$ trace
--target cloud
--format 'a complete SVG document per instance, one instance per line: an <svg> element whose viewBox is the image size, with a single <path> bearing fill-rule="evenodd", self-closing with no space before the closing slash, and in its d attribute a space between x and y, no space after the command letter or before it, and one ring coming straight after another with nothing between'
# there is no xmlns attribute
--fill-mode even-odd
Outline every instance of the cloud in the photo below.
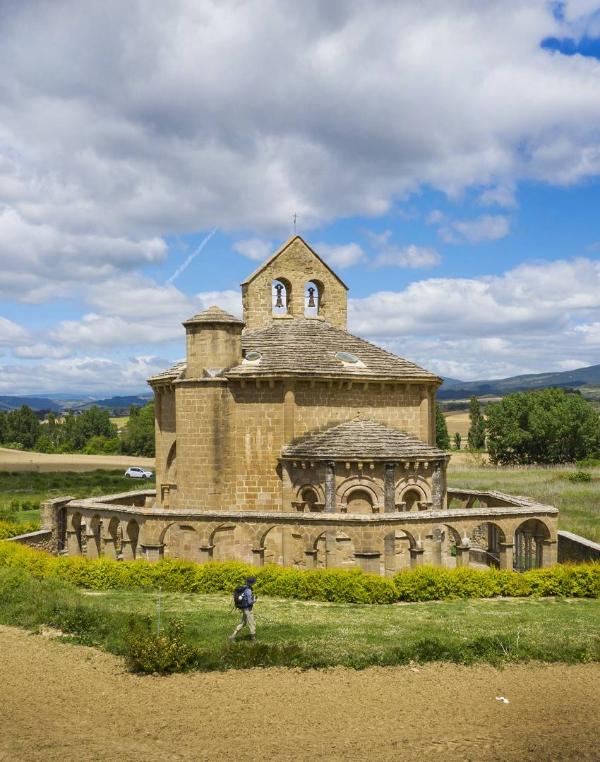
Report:
<svg viewBox="0 0 600 762"><path fill-rule="evenodd" d="M74 358L53 360L46 363L29 365L25 374L22 364L6 364L0 366L0 393L15 393L16 389L21 394L50 393L60 391L71 391L105 394L107 389L114 392L149 391L146 382L147 378L165 368L170 361L154 356L143 355L132 357L121 363L109 358L87 356Z"/></svg>
<svg viewBox="0 0 600 762"><path fill-rule="evenodd" d="M22 342L28 338L28 332L23 327L5 318L0 316L0 346L10 346Z"/></svg>
<svg viewBox="0 0 600 762"><path fill-rule="evenodd" d="M18 346L13 349L13 354L19 358L30 359L63 358L71 354L71 350L67 347L40 342Z"/></svg>
<svg viewBox="0 0 600 762"><path fill-rule="evenodd" d="M435 278L413 282L401 292L379 292L364 298L349 300L349 323L351 332L370 338L395 352L442 374L464 379L501 377L521 373L565 369L561 364L562 359L576 357L579 366L597 364L600 345L600 263L583 258L568 261L542 262L522 265L501 275L476 278Z"/></svg>
<svg viewBox="0 0 600 762"><path fill-rule="evenodd" d="M266 259L274 253L271 242L267 240L258 238L251 238L238 241L233 244L233 249L244 256L252 260L258 261L262 261Z"/></svg>
<svg viewBox="0 0 600 762"><path fill-rule="evenodd" d="M459 220L447 223L437 230L440 236L446 243L460 243L466 241L470 243L478 243L498 240L509 234L510 226L509 218L501 215L482 215L469 220Z"/></svg>
<svg viewBox="0 0 600 762"><path fill-rule="evenodd" d="M4 210L0 220L1 296L37 301L77 292L78 286L165 259L165 236L218 229L237 235L282 236L296 210L304 231L342 217L380 215L425 186L456 196L469 187L510 188L525 180L571 184L600 173L600 101L598 97L598 63L594 59L552 54L539 46L544 37L584 32L595 23L589 13L557 18L545 0L507 6L504 0L406 3L370 2L280 4L274 1L237 3L179 0L153 6L109 0L91 6L72 1L3 3L0 31L0 193ZM453 234L468 240L492 240L504 234L501 219L483 231L467 220Z"/></svg>
<svg viewBox="0 0 600 762"><path fill-rule="evenodd" d="M392 246L386 247L384 251L375 257L372 265L376 267L389 266L394 266L406 268L427 268L436 266L441 263L441 258L437 251L428 247L422 247L413 244L403 247L398 247Z"/></svg>
<svg viewBox="0 0 600 762"><path fill-rule="evenodd" d="M478 201L481 206L499 206L508 209L516 208L517 204L515 196L515 188L504 185L499 185L487 189L480 194Z"/></svg>
<svg viewBox="0 0 600 762"><path fill-rule="evenodd" d="M335 245L336 244L319 243L314 246L315 250L323 257L331 267L343 269L364 262L367 258L361 246L354 242L350 242L352 243Z"/></svg>

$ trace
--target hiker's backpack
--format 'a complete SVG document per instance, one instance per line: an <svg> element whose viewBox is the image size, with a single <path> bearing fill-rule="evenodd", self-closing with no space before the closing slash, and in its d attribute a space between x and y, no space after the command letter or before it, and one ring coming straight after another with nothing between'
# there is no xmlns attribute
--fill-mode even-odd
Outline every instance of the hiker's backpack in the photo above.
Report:
<svg viewBox="0 0 600 762"><path fill-rule="evenodd" d="M233 593L233 600L235 608L242 609L248 608L246 593L248 589L248 585L243 585L236 587Z"/></svg>

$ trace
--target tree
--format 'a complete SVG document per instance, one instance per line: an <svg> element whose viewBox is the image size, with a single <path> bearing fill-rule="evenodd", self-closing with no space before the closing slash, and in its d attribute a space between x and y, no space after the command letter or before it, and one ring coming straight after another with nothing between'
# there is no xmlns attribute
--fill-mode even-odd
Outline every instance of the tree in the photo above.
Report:
<svg viewBox="0 0 600 762"><path fill-rule="evenodd" d="M471 450L481 450L485 449L486 441L486 422L481 412L479 400L473 396L470 401L469 417L470 419L470 426L468 434L468 445Z"/></svg>
<svg viewBox="0 0 600 762"><path fill-rule="evenodd" d="M154 403L153 401L141 408L131 406L129 419L121 434L121 449L123 453L148 457L154 457L155 453L155 422Z"/></svg>
<svg viewBox="0 0 600 762"><path fill-rule="evenodd" d="M458 451L459 450L461 449L461 442L462 440L461 435L457 430L454 435L453 441L454 445L454 449Z"/></svg>
<svg viewBox="0 0 600 762"><path fill-rule="evenodd" d="M18 410L14 410L9 413L7 417L8 421L8 442L20 444L24 448L29 449L33 448L40 434L40 423L35 413L30 407L23 405Z"/></svg>
<svg viewBox="0 0 600 762"><path fill-rule="evenodd" d="M552 388L535 391L511 394L498 403L487 407L488 449L492 463L505 465L542 463L546 464L567 463L587 457L596 457L600 455L600 415L579 395L566 393L564 389Z"/></svg>
<svg viewBox="0 0 600 762"><path fill-rule="evenodd" d="M436 444L438 448L446 450L450 449L450 440L446 420L444 415L438 403L436 403L435 411L436 417L435 421L436 423Z"/></svg>

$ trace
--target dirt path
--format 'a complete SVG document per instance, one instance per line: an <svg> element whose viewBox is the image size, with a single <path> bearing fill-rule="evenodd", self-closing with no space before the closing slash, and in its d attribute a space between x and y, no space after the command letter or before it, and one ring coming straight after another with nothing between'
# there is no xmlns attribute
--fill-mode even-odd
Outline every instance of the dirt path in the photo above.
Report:
<svg viewBox="0 0 600 762"><path fill-rule="evenodd" d="M0 448L0 470L7 471L38 471L42 472L55 471L87 471L99 469L125 469L132 465L154 469L155 463L153 458L146 458L120 455L48 454Z"/></svg>
<svg viewBox="0 0 600 762"><path fill-rule="evenodd" d="M599 760L597 743L600 726L597 701L600 665L556 666L519 666L500 671L487 667L468 668L449 665L432 665L422 668L371 669L360 672L337 669L321 672L299 672L279 669L156 677L138 677L125 673L120 661L102 652L52 641L11 628L0 627L0 760L96 761L101 760L274 760L286 762L306 760L471 760L475 762L519 760ZM509 698L509 705L495 700L498 694Z"/></svg>

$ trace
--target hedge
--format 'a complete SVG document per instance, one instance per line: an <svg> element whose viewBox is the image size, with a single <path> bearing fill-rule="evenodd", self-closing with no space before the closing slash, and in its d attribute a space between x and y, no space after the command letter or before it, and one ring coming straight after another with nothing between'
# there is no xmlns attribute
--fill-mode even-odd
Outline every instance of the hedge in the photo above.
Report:
<svg viewBox="0 0 600 762"><path fill-rule="evenodd" d="M39 529L39 522L30 522L16 523L0 520L0 540L6 539L35 531Z"/></svg>
<svg viewBox="0 0 600 762"><path fill-rule="evenodd" d="M61 578L81 587L94 589L131 588L161 589L174 592L229 593L251 575L257 578L256 591L262 594L296 599L354 603L389 604L398 601L412 602L462 598L544 596L600 598L600 564L562 565L520 573L499 569L478 570L467 568L450 569L429 567L403 571L390 578L366 574L359 570L328 569L303 571L275 566L255 567L237 562L199 564L181 560L165 560L155 563L139 560L134 561L90 560L84 557L55 556L14 543L0 542L0 567L16 567L24 569L37 578Z"/></svg>

